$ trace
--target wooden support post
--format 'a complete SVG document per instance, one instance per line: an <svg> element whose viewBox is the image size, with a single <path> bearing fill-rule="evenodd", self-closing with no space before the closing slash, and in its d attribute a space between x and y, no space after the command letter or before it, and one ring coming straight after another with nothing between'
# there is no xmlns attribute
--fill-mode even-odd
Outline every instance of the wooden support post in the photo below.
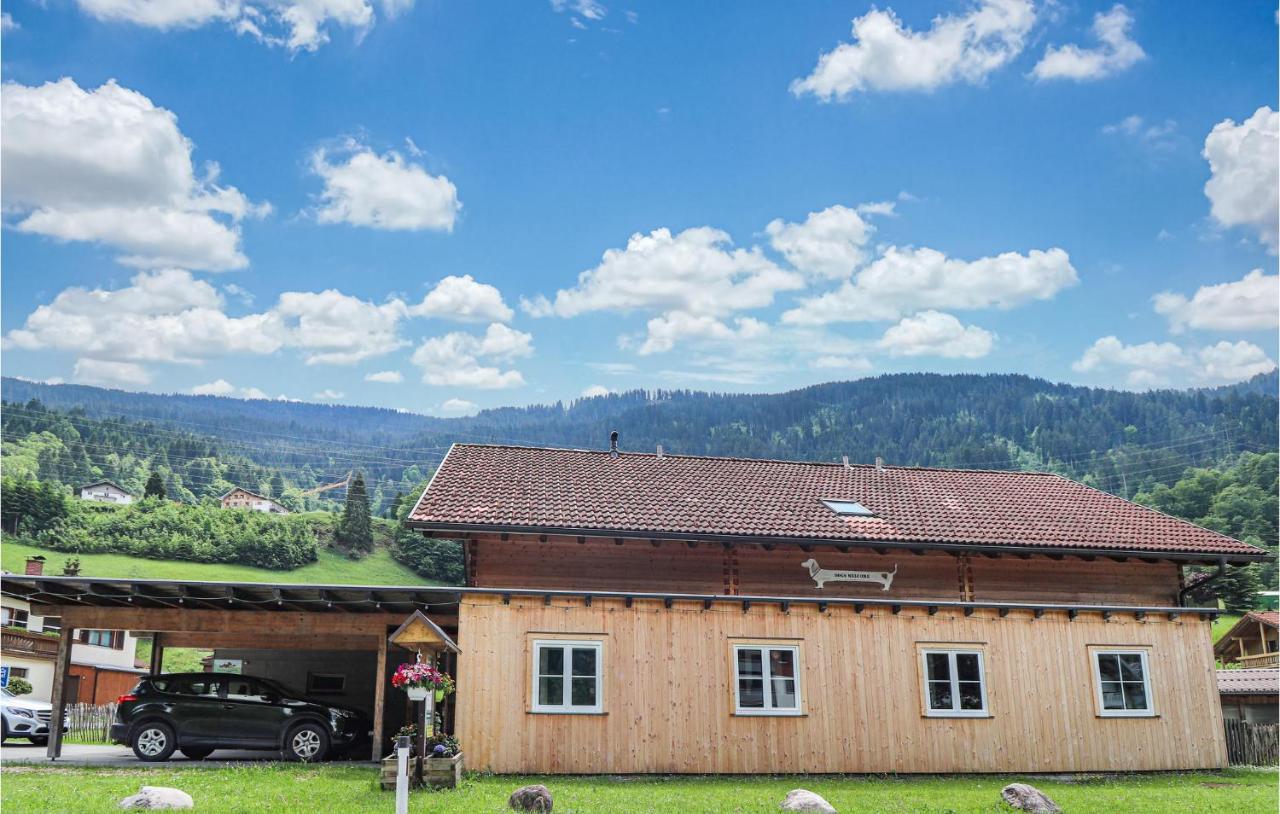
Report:
<svg viewBox="0 0 1280 814"><path fill-rule="evenodd" d="M373 733L373 741L371 753L374 762L380 762L384 754L384 730L386 685L387 637L384 629L383 635L379 636L376 663Z"/></svg>
<svg viewBox="0 0 1280 814"><path fill-rule="evenodd" d="M151 657L149 667L149 671L151 675L160 674L163 670L163 651L162 634L158 632L153 633Z"/></svg>
<svg viewBox="0 0 1280 814"><path fill-rule="evenodd" d="M62 726L64 718L65 704L66 677L69 670L72 646L76 632L74 628L65 625L61 631L55 663L51 700L52 709L49 726L49 737L47 747L47 756L51 761L60 757L62 742Z"/></svg>

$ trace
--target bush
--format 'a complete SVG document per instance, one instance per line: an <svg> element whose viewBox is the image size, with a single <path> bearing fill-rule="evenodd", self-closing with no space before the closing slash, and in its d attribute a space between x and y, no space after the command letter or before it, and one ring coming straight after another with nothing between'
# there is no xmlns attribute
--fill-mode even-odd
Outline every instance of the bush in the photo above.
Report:
<svg viewBox="0 0 1280 814"><path fill-rule="evenodd" d="M12 693L19 696L29 694L33 691L33 687L26 679L19 677L11 677L7 689Z"/></svg>
<svg viewBox="0 0 1280 814"><path fill-rule="evenodd" d="M316 535L305 518L175 503L152 498L104 511L98 506L72 501L68 516L59 524L36 535L34 543L45 548L74 553L121 553L145 558L213 563L234 563L278 570L289 570L316 561L318 557Z"/></svg>

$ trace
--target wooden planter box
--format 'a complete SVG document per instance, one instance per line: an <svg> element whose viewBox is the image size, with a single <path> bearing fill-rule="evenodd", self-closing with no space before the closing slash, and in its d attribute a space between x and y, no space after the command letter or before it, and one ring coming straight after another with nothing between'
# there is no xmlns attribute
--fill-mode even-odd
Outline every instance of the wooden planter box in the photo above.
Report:
<svg viewBox="0 0 1280 814"><path fill-rule="evenodd" d="M427 758L423 760L423 766L422 779L424 784L438 789L445 788L450 789L455 788L460 784L463 764L463 755L460 753L450 758Z"/></svg>
<svg viewBox="0 0 1280 814"><path fill-rule="evenodd" d="M384 758L381 765L380 783L382 790L395 791L398 763L397 755L393 754ZM411 789L421 785L421 773L419 769L420 758L414 755L409 755L407 764L409 785Z"/></svg>
<svg viewBox="0 0 1280 814"><path fill-rule="evenodd" d="M408 773L409 785L411 789L427 785L436 789L455 788L460 784L463 764L463 755L459 754L451 758L421 758L410 754L408 761ZM394 791L396 784L397 758L394 754L383 759L381 766L380 784L383 789Z"/></svg>

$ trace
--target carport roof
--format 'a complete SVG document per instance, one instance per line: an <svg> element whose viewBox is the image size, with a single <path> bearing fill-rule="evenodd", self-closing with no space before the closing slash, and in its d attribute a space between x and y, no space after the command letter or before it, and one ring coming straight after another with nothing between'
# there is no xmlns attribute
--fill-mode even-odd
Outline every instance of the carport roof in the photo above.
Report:
<svg viewBox="0 0 1280 814"><path fill-rule="evenodd" d="M79 576L45 576L6 574L0 580L0 593L38 603L92 607L173 608L338 613L407 613L424 608L441 611L457 606L460 589L450 587L331 585L106 578Z"/></svg>

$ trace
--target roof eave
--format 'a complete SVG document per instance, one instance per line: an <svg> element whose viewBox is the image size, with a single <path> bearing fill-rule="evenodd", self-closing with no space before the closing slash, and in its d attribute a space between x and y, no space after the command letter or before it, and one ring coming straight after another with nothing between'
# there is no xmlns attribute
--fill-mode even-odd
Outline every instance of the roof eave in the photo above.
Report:
<svg viewBox="0 0 1280 814"><path fill-rule="evenodd" d="M966 543L942 541L895 541L891 540L766 536L650 531L629 529L589 528L480 523L455 523L409 519L405 521L406 527L420 531L443 532L547 534L551 535L608 537L645 540L657 539L722 543L774 543L792 545L850 546L906 550L919 549L949 551L971 551L996 553L1070 556L1148 558L1193 562L1225 563L1238 565L1272 560L1271 554L1256 548L1257 553L1194 552L1135 549Z"/></svg>

